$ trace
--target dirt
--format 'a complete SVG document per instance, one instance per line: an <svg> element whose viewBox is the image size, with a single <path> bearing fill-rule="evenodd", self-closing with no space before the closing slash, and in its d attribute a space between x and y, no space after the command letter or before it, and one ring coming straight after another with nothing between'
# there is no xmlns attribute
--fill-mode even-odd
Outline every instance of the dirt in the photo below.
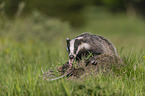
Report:
<svg viewBox="0 0 145 96"><path fill-rule="evenodd" d="M105 74L107 74L111 72L113 72L113 70L120 70L120 68L123 64L121 59L120 58L107 55L104 54L102 55L97 56L97 58L95 58L95 63L92 63L91 59L87 60L83 60L78 62L75 62L73 65L73 71L67 75L67 78L79 78L87 75L94 74L99 74L99 72L101 72ZM67 61L67 63L58 68L58 70L61 74L62 75L63 75L67 72L65 71L69 68L69 64Z"/></svg>

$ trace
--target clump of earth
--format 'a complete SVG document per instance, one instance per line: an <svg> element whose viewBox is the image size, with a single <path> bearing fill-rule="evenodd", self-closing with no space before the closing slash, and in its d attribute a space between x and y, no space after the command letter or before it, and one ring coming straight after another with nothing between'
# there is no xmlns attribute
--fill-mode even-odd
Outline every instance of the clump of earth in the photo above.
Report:
<svg viewBox="0 0 145 96"><path fill-rule="evenodd" d="M93 59L91 62L91 59L82 60L78 62L74 62L72 68L70 68L70 64L68 62L65 64L64 64L58 68L57 67L58 72L60 75L61 76L56 76L56 74L52 71L43 72L43 69L42 72L43 73L40 77L47 80L47 81L51 81L56 80L62 78L66 76L68 79L72 79L81 78L85 76L99 74L100 72L104 74L112 73L112 75L115 71L120 70L123 65L124 65L122 59L121 59L117 57L104 54L100 55L98 55L95 61L95 64Z"/></svg>
<svg viewBox="0 0 145 96"><path fill-rule="evenodd" d="M94 74L99 74L99 72L101 72L105 74L110 73L110 72L113 73L113 70L120 70L120 69L123 64L121 59L120 58L107 55L103 54L104 55L99 55L96 59L97 63L94 63L96 64L89 62L91 61L84 60L77 62L73 64L72 70L68 75L67 73L67 77L68 79L73 78L80 78L85 76L90 75L93 73ZM63 65L57 69L60 73L62 75L66 74L67 72L68 67L69 69L69 64L67 61L67 63Z"/></svg>

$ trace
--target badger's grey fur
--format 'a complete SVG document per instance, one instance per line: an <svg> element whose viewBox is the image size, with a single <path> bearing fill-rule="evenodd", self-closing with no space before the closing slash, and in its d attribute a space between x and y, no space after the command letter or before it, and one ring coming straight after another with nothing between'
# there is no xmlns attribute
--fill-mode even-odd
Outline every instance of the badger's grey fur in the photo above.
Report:
<svg viewBox="0 0 145 96"><path fill-rule="evenodd" d="M112 56L116 56L117 58L117 53L116 49L112 43L108 40L105 38L101 36L92 34L92 35L88 33L84 33L78 36L73 39L69 40L67 37L67 52L68 50L70 60L69 60L72 64L73 60L73 59L80 60L81 60L82 55L83 56L87 56L90 53L92 53L94 57L95 56L103 54L106 54Z"/></svg>

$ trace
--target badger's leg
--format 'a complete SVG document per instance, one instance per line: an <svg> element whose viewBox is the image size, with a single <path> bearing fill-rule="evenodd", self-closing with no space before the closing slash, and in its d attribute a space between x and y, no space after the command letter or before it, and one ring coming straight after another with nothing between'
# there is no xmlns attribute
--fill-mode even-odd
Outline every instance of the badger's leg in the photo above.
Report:
<svg viewBox="0 0 145 96"><path fill-rule="evenodd" d="M85 61L86 65L86 66L90 63L94 65L97 65L98 62L97 61L98 55L94 55L96 56L91 57Z"/></svg>

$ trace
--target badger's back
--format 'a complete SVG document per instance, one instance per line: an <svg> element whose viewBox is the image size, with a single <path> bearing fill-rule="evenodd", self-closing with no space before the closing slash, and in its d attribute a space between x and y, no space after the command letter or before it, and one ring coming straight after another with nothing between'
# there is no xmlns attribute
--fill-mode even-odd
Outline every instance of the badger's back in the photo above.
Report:
<svg viewBox="0 0 145 96"><path fill-rule="evenodd" d="M88 33L84 33L80 35L75 38L82 37L83 37L85 42L89 44L91 48L90 51L95 52L97 52L101 54L105 54L113 56L117 56L117 52L115 47L114 46L109 40L103 37L98 35L93 35L95 34L92 35Z"/></svg>

